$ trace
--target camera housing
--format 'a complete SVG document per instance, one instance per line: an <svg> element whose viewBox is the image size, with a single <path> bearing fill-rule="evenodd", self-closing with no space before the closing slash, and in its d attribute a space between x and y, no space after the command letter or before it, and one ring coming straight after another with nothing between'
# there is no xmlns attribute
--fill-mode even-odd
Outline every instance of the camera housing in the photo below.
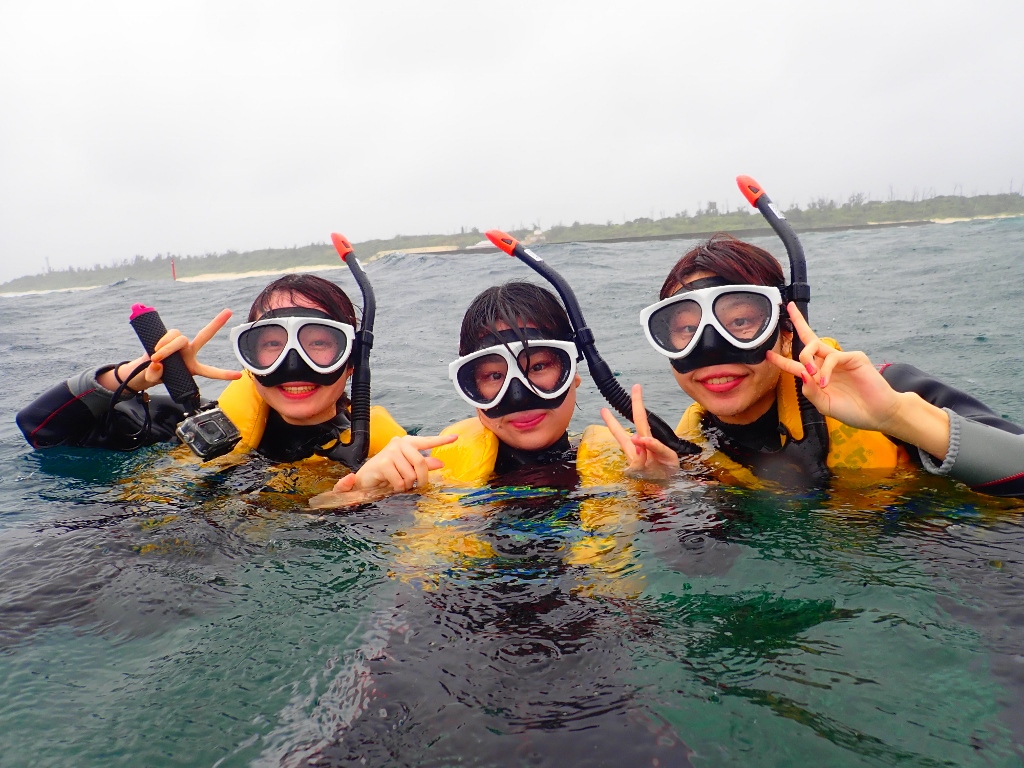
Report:
<svg viewBox="0 0 1024 768"><path fill-rule="evenodd" d="M230 452L241 439L241 435L236 427L218 406L215 401L201 407L178 424L176 432L180 440L205 462Z"/></svg>

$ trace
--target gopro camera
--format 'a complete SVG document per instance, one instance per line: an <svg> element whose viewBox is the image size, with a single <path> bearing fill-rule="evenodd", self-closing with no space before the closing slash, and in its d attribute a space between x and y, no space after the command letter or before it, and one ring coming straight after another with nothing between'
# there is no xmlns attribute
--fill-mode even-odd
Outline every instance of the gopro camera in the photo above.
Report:
<svg viewBox="0 0 1024 768"><path fill-rule="evenodd" d="M183 443L205 462L232 451L241 438L240 432L218 406L215 401L200 407L198 411L187 416L176 428L176 433Z"/></svg>

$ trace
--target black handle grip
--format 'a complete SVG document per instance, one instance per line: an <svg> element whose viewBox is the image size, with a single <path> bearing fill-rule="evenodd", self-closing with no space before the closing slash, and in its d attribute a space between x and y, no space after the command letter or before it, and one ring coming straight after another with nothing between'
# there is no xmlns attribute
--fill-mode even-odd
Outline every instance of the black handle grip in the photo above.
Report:
<svg viewBox="0 0 1024 768"><path fill-rule="evenodd" d="M162 380L173 400L191 410L198 407L200 399L199 389L180 354L176 353L162 361L164 369ZM149 355L153 355L157 341L165 335L166 329L156 310L147 307L144 311L136 311L134 307L130 323Z"/></svg>

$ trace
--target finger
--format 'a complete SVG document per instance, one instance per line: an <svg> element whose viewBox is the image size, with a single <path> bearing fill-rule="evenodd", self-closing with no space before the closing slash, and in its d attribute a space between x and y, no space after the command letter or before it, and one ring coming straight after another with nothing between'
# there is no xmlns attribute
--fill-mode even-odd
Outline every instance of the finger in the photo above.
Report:
<svg viewBox="0 0 1024 768"><path fill-rule="evenodd" d="M411 436L408 441L412 445L418 450L427 450L444 445L450 444L454 442L458 439L458 435L451 434L443 436Z"/></svg>
<svg viewBox="0 0 1024 768"><path fill-rule="evenodd" d="M403 441L402 446L402 452L404 456L409 462L415 473L414 487L419 486L425 486L428 482L428 476L429 470L427 466L426 458L413 446L411 441Z"/></svg>
<svg viewBox="0 0 1024 768"><path fill-rule="evenodd" d="M161 363L154 361L143 372L144 379L150 384L157 384L162 381L163 367Z"/></svg>
<svg viewBox="0 0 1024 768"><path fill-rule="evenodd" d="M601 416L603 421L630 461L635 457L635 451L631 439L631 435L626 431L612 414L608 408L601 408Z"/></svg>
<svg viewBox="0 0 1024 768"><path fill-rule="evenodd" d="M242 373L238 371L217 368L203 364L197 363L193 374L213 379L230 380L241 379Z"/></svg>
<svg viewBox="0 0 1024 768"><path fill-rule="evenodd" d="M177 329L171 329L166 331L157 341L154 346L154 349L157 350L161 348L171 340L179 336L184 335Z"/></svg>
<svg viewBox="0 0 1024 768"><path fill-rule="evenodd" d="M631 394L633 418L634 424L636 428L636 434L643 436L651 436L651 431L649 425L647 416L642 397L642 385L635 383L631 389Z"/></svg>
<svg viewBox="0 0 1024 768"><path fill-rule="evenodd" d="M439 459L432 457L427 457L426 462L427 468L432 471L444 468L444 462Z"/></svg>
<svg viewBox="0 0 1024 768"><path fill-rule="evenodd" d="M811 340L816 338L816 335L807 322L803 315L799 310L794 302L787 303L787 312L801 340L805 343L809 343Z"/></svg>
<svg viewBox="0 0 1024 768"><path fill-rule="evenodd" d="M803 374L807 372L805 368L801 363L769 350L766 356L770 363L783 371L792 375L798 378Z"/></svg>
<svg viewBox="0 0 1024 768"><path fill-rule="evenodd" d="M417 472L408 458L400 450L395 452L391 468L397 473L399 480L397 484L392 482L393 488L397 491L406 491L412 488L417 481Z"/></svg>
<svg viewBox="0 0 1024 768"><path fill-rule="evenodd" d="M341 493L351 491L354 487L356 483L356 473L351 473L340 479L335 485L333 491L337 493Z"/></svg>
<svg viewBox="0 0 1024 768"><path fill-rule="evenodd" d="M670 465L678 466L679 462L678 455L672 449L665 445L655 438L651 437L642 437L640 439L646 451L660 463Z"/></svg>
<svg viewBox="0 0 1024 768"><path fill-rule="evenodd" d="M843 352L837 352L833 355L827 357L822 364L820 374L817 383L822 388L826 387L831 380L834 369L840 366L846 367L851 369L863 365L871 365L870 360L864 353L859 351Z"/></svg>
<svg viewBox="0 0 1024 768"><path fill-rule="evenodd" d="M171 355L184 349L189 343L187 337L179 334L176 336L170 336L171 333L178 333L174 331L171 331L157 342L154 353L150 356L153 361L160 361L165 359Z"/></svg>
<svg viewBox="0 0 1024 768"><path fill-rule="evenodd" d="M380 474L385 481L391 486L392 490L399 492L404 491L406 482L401 472L395 464L387 464L380 468Z"/></svg>
<svg viewBox="0 0 1024 768"><path fill-rule="evenodd" d="M632 435L632 441L635 452L635 458L632 464L637 467L646 467L648 460L648 452L643 442L643 436L637 435Z"/></svg>
<svg viewBox="0 0 1024 768"><path fill-rule="evenodd" d="M817 357L824 358L828 354L823 350L832 348L824 344L819 339L815 338L812 341L808 342L799 355L799 360L803 365L809 374L814 375L817 373L818 364Z"/></svg>
<svg viewBox="0 0 1024 768"><path fill-rule="evenodd" d="M232 314L231 309L224 309L208 324L196 334L192 341L192 346L194 351L200 350L227 322L231 318Z"/></svg>

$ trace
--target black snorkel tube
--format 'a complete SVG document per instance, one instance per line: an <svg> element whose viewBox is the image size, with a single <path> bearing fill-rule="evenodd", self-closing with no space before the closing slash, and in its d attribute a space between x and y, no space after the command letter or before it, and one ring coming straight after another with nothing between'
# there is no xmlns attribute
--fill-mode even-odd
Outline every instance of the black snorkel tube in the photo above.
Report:
<svg viewBox="0 0 1024 768"><path fill-rule="evenodd" d="M356 333L352 357L354 361L351 382L350 437L347 443L339 441L336 445L319 453L344 464L355 472L366 459L369 448L369 439L371 375L369 361L370 354L373 344L373 328L375 316L375 295L371 284L356 257L351 243L340 234L332 233L332 241L341 259L347 265L358 285L362 296L362 318L359 329Z"/></svg>
<svg viewBox="0 0 1024 768"><path fill-rule="evenodd" d="M750 204L760 212L784 244L790 263L790 282L785 299L794 302L804 318L808 320L808 305L810 297L810 287L807 281L806 261L803 248L796 234L785 218L761 187L752 177L741 175L736 180L741 191ZM793 359L798 359L804 345L797 335L793 337Z"/></svg>
<svg viewBox="0 0 1024 768"><path fill-rule="evenodd" d="M791 226L760 185L751 176L741 175L736 180L740 190L749 203L759 211L782 241L787 252L790 264L790 284L786 289L785 300L793 302L804 318L808 320L808 305L810 297L810 288L807 278L806 261L802 245ZM824 417L803 395L802 388L797 382L797 395L800 413L805 432L803 443L813 436L820 451L820 466L813 478L819 482L824 482L830 476L824 459L828 452L828 432ZM804 346L798 334L794 333L792 344L792 359L798 360Z"/></svg>
<svg viewBox="0 0 1024 768"><path fill-rule="evenodd" d="M574 342L587 361L590 374L603 397L625 418L632 421L632 400L630 394L619 384L607 363L602 358L596 347L594 335L587 325L574 292L565 280L536 254L525 247L509 234L498 230L486 231L487 238L503 252L522 261L552 285L560 296L574 330ZM698 454L702 451L698 446L677 436L668 424L648 409L647 416L653 436L681 456Z"/></svg>

